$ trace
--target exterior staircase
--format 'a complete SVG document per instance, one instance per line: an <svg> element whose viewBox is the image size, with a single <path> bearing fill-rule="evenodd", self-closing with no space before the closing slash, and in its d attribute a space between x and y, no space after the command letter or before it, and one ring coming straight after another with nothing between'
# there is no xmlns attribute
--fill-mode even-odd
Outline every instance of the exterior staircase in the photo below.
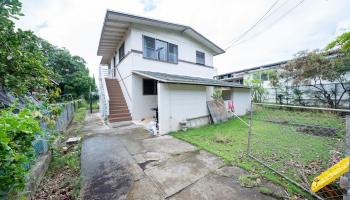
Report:
<svg viewBox="0 0 350 200"><path fill-rule="evenodd" d="M106 80L106 85L109 97L109 114L108 119L109 117L109 122L114 122L129 121L132 119L126 102L122 91L118 81L116 80L118 79L107 79L106 77L105 82Z"/></svg>

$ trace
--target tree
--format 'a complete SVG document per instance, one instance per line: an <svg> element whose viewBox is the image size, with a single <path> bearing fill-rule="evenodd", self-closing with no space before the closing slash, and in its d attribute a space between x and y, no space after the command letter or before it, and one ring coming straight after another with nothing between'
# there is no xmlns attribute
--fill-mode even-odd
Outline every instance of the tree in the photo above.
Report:
<svg viewBox="0 0 350 200"><path fill-rule="evenodd" d="M24 31L20 29L15 29L14 24L12 20L21 15L20 12L21 5L19 1L15 0L9 0L1 2L0 13L1 24L0 35L0 75L0 87L6 88L8 90L19 96L28 92L37 91L41 93L48 93L47 87L52 85L48 77L52 74L52 71L44 66L46 58L40 49L39 38L30 31Z"/></svg>
<svg viewBox="0 0 350 200"><path fill-rule="evenodd" d="M50 44L46 41L42 39L41 44L43 53L48 57L48 59L45 64L48 68L52 69L55 73L54 77L56 81L60 83L60 87L63 95L70 94L75 98L83 97L88 98L88 94L90 90L95 91L96 87L94 80L89 75L89 71L86 66L86 63L84 59L78 56L72 56L68 50L63 48L59 48Z"/></svg>
<svg viewBox="0 0 350 200"><path fill-rule="evenodd" d="M248 78L250 79L246 79L244 84L248 85L252 87L252 93L253 101L256 102L262 102L265 100L265 96L267 91L266 90L263 86L263 83L261 79L260 78L260 74L257 74L260 72L256 72L258 73L253 74Z"/></svg>
<svg viewBox="0 0 350 200"><path fill-rule="evenodd" d="M350 32L346 32L344 33L336 38L336 39L329 44L327 45L326 50L329 50L335 48L339 48L340 50L341 51L348 54L350 50Z"/></svg>
<svg viewBox="0 0 350 200"><path fill-rule="evenodd" d="M334 108L338 107L345 93L350 89L346 87L345 83L348 81L346 76L346 72L350 70L349 59L341 56L331 59L326 57L325 53L316 50L311 52L304 51L300 52L296 55L296 58L288 62L283 68L284 71L282 76L290 78L285 80L291 82L293 86L305 85L309 85L314 88L313 92L313 96L317 99L322 103ZM327 82L334 82L340 85L342 90L339 96L338 95L339 93L336 88L332 89L327 88L325 84Z"/></svg>

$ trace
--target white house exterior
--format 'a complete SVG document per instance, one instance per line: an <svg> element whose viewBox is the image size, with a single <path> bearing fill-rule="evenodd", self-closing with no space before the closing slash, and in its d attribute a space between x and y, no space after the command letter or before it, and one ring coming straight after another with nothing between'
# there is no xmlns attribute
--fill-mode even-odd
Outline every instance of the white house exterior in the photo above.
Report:
<svg viewBox="0 0 350 200"><path fill-rule="evenodd" d="M213 56L225 53L222 49L213 43L190 27L108 10L104 22L97 54L102 57L100 69L108 70L108 78L115 80L117 86L106 86L106 79L100 77L101 104L104 109L103 114L110 117L115 116L138 121L156 116L153 108L158 108L158 123L159 133L163 134L181 129L180 122L192 119L201 119L200 124L208 123L209 119L206 102L211 99L214 86L225 87L231 90L242 90L245 98L249 98L249 88L244 86L221 81L213 80L216 72L213 66ZM110 114L111 108L110 98L112 89L120 87L128 109L117 108L121 110L127 110L131 115L122 115L117 112ZM245 103L240 114L245 114L249 107L249 99L244 99ZM124 101L120 100L121 96L115 95L115 105L122 105ZM104 76L102 70L100 75Z"/></svg>

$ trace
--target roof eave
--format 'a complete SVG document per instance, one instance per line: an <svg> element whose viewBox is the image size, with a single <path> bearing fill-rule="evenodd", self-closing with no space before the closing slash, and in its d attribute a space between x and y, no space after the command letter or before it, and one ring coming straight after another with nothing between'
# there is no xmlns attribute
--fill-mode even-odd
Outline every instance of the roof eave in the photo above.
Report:
<svg viewBox="0 0 350 200"><path fill-rule="evenodd" d="M236 88L240 88L251 89L251 87L250 86L242 85L232 85L214 84L210 84L202 83L198 82L198 83L182 81L171 81L163 79L150 75L137 71L132 71L132 73L137 75L151 79L152 79L165 83L181 84L196 85L210 86L225 87Z"/></svg>
<svg viewBox="0 0 350 200"><path fill-rule="evenodd" d="M126 22L130 23L134 23L147 24L153 26L159 26L163 28L174 29L178 29L176 30L182 31L189 36L198 41L208 48L212 51L214 56L217 55L224 53L225 51L217 45L198 32L192 28L188 26L169 22L159 20L150 18L147 18L139 16L111 10L108 9L105 16L102 29L101 32L100 37L97 54L99 56L107 56L101 52L101 41L109 15L116 15L120 17L126 17Z"/></svg>

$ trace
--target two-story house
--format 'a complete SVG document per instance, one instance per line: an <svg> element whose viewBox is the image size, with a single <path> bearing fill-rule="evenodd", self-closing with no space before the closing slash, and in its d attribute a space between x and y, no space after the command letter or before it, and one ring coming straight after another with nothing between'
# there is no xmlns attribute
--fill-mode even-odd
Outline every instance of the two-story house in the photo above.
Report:
<svg viewBox="0 0 350 200"><path fill-rule="evenodd" d="M213 66L213 57L225 51L192 28L188 26L107 10L99 43L97 56L102 56L100 68L106 68L105 77L101 71L100 76L102 97L101 102L104 116L108 116L110 122L116 122L129 120L138 121L157 116L159 134L163 134L180 129L180 122L193 119L197 120L197 124L202 125L210 121L207 105L207 101L212 99L213 87L224 87L229 90L235 91L235 95L231 97L243 102L239 110L242 115L248 110L250 96L248 87L240 84L235 84L213 79L216 72Z"/></svg>

